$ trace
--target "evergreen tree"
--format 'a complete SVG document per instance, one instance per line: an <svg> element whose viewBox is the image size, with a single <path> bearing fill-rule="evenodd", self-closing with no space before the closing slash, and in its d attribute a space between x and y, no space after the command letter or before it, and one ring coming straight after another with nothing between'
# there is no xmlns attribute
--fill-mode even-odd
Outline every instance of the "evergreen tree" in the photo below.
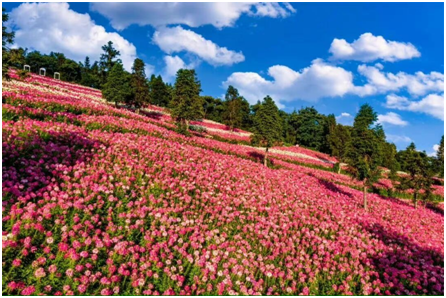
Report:
<svg viewBox="0 0 446 298"><path fill-rule="evenodd" d="M91 87L97 87L96 81L95 78L95 73L92 66L90 62L90 58L87 56L84 61L84 63L80 63L81 73L81 77L80 84ZM97 61L96 64L97 66Z"/></svg>
<svg viewBox="0 0 446 298"><path fill-rule="evenodd" d="M324 153L331 154L331 149L329 139L329 135L334 132L337 123L334 114L330 114L327 116L323 116L324 119L323 124L323 128L322 135L323 137L321 142L320 151Z"/></svg>
<svg viewBox="0 0 446 298"><path fill-rule="evenodd" d="M424 199L427 200L433 189L431 189L433 172L429 164L428 160L427 155L417 151L415 146L412 142L411 144L406 150L406 175L402 177L398 188L402 190L407 190L409 189L413 191L413 199L414 207L417 208L417 204L419 195L422 189L424 192Z"/></svg>
<svg viewBox="0 0 446 298"><path fill-rule="evenodd" d="M188 122L192 120L197 120L202 118L204 114L202 99L199 95L201 91L201 85L196 76L195 70L181 69L177 72L174 90L174 96L172 103L171 116L178 122L180 129L184 132L188 130Z"/></svg>
<svg viewBox="0 0 446 298"><path fill-rule="evenodd" d="M350 127L341 124L337 124L332 131L327 137L330 148L330 154L335 157L341 162L345 162L349 153L351 149L351 131Z"/></svg>
<svg viewBox="0 0 446 298"><path fill-rule="evenodd" d="M241 102L240 112L242 120L241 127L239 127L243 129L249 131L253 124L252 125L252 121L251 108L249 102L243 97L241 97Z"/></svg>
<svg viewBox="0 0 446 298"><path fill-rule="evenodd" d="M107 44L102 46L102 50L105 52L100 56L100 67L104 69L106 71L110 71L113 67L118 61L119 59L115 60L113 60L119 56L120 56L120 52L113 47L113 42L109 41Z"/></svg>
<svg viewBox="0 0 446 298"><path fill-rule="evenodd" d="M363 182L364 209L368 210L367 201L367 188L372 186L380 177L380 170L378 168L382 161L382 154L380 146L381 134L381 129L372 126L377 120L377 115L369 104L364 104L361 107L354 121L352 133L352 149L349 153L348 160L352 173L356 179Z"/></svg>
<svg viewBox="0 0 446 298"><path fill-rule="evenodd" d="M120 52L113 47L113 42L109 41L107 44L102 46L102 49L104 52L100 57L99 65L101 74L100 79L101 77L101 84L105 84L106 80L107 82L107 77L113 67L116 63L122 63L120 59L117 59L118 56L120 56Z"/></svg>
<svg viewBox="0 0 446 298"><path fill-rule="evenodd" d="M132 101L132 105L138 109L145 104L149 103L149 88L145 72L145 64L141 59L137 58L134 62L132 69L132 81L131 83L133 90L134 97Z"/></svg>
<svg viewBox="0 0 446 298"><path fill-rule="evenodd" d="M296 131L296 135L297 143L303 146L318 150L320 150L324 141L324 117L313 107L308 107L302 109L298 111L297 117L293 123L293 125Z"/></svg>
<svg viewBox="0 0 446 298"><path fill-rule="evenodd" d="M133 95L132 92L130 75L127 73L125 71L122 64L118 62L112 68L106 82L103 87L102 94L105 99L110 102L114 102L116 107L118 107L118 103L127 102L131 99Z"/></svg>
<svg viewBox="0 0 446 298"><path fill-rule="evenodd" d="M443 135L440 141L440 142L436 157L436 165L437 169L436 169L439 174L440 177L444 177L444 135Z"/></svg>
<svg viewBox="0 0 446 298"><path fill-rule="evenodd" d="M204 118L207 119L218 122L222 123L223 122L222 117L222 115L224 111L224 105L223 101L219 98L215 98L211 96L202 96L204 114Z"/></svg>
<svg viewBox="0 0 446 298"><path fill-rule="evenodd" d="M224 123L232 130L237 127L241 127L243 119L243 116L241 112L242 105L242 101L237 89L232 86L229 86L226 93L225 98L224 107L225 107L223 115L222 114Z"/></svg>
<svg viewBox="0 0 446 298"><path fill-rule="evenodd" d="M382 145L382 149L383 157L382 166L390 170L389 178L392 180L396 180L397 178L397 172L399 169L399 164L396 158L397 153L397 149L395 145L391 143L385 142Z"/></svg>
<svg viewBox="0 0 446 298"><path fill-rule="evenodd" d="M16 34L12 31L7 32L7 28L5 25L8 20L9 20L9 16L6 12L5 8L2 8L2 77L8 80L10 79L10 77L8 73L8 70L11 65L11 59L10 50L8 46L8 45L13 43L15 35Z"/></svg>
<svg viewBox="0 0 446 298"><path fill-rule="evenodd" d="M159 74L157 78L156 76L152 74L152 75L149 82L150 96L150 103L159 106L163 107L167 107L168 106L170 102L172 97L169 91L169 87L164 83L162 78Z"/></svg>
<svg viewBox="0 0 446 298"><path fill-rule="evenodd" d="M253 128L254 132L252 139L253 144L258 144L265 147L264 165L267 166L268 150L277 142L282 141L282 126L281 119L279 114L279 110L273 100L270 96L266 96L261 104L256 107L256 112L253 118L253 122L254 126Z"/></svg>

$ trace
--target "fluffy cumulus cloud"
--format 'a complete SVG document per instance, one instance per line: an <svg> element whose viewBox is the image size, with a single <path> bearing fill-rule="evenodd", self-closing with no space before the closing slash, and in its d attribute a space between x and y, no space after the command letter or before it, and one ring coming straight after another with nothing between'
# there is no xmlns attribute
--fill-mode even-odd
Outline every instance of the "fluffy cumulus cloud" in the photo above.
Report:
<svg viewBox="0 0 446 298"><path fill-rule="evenodd" d="M408 122L403 120L400 115L393 112L389 112L386 114L382 114L378 115L378 122L384 125L388 124L398 126L404 126L408 125Z"/></svg>
<svg viewBox="0 0 446 298"><path fill-rule="evenodd" d="M222 2L212 3L190 3L180 2L176 3L172 2L168 3L132 3L105 2L101 3L91 3L90 9L99 13L109 19L111 24L115 29L122 30L132 24L144 25L161 26L172 24L183 24L192 27L197 27L209 24L219 28L228 27L233 26L242 14L257 17L269 17L273 18L286 17L295 12L295 10L289 3L237 3L233 2L227 3Z"/></svg>
<svg viewBox="0 0 446 298"><path fill-rule="evenodd" d="M389 142L392 142L398 144L406 144L412 142L412 139L409 137L402 135L398 135L386 134L386 137Z"/></svg>
<svg viewBox="0 0 446 298"><path fill-rule="evenodd" d="M171 81L175 78L176 74L179 69L192 69L196 67L198 65L194 62L188 63L188 64L178 56L171 56L169 55L164 57L165 67L164 71L163 76L167 81Z"/></svg>
<svg viewBox="0 0 446 298"><path fill-rule="evenodd" d="M338 122L345 125L349 125L353 124L353 117L350 113L344 112L337 116L336 117L337 122Z"/></svg>
<svg viewBox="0 0 446 298"><path fill-rule="evenodd" d="M432 92L439 93L444 91L444 74L437 72L426 73L421 72L417 72L414 74L409 74L404 72L392 73L382 71L382 66L376 66L358 65L358 72L368 81L365 85L354 88L353 93L362 96L368 96L376 94L384 94L390 92L396 92L402 90L409 92L413 96L422 96Z"/></svg>
<svg viewBox="0 0 446 298"><path fill-rule="evenodd" d="M332 59L339 60L353 60L365 62L369 62L377 60L381 60L390 62L417 57L421 55L414 45L408 43L392 41L388 41L381 36L375 36L370 33L364 33L356 40L351 43L348 42L344 39L334 39L329 50L332 55Z"/></svg>
<svg viewBox="0 0 446 298"><path fill-rule="evenodd" d="M385 107L393 109L404 110L423 113L430 115L439 119L444 120L444 94L430 94L420 100L411 100L406 97L392 94L386 96L386 100Z"/></svg>
<svg viewBox="0 0 446 298"><path fill-rule="evenodd" d="M133 61L136 57L136 47L117 33L107 32L104 27L95 24L88 14L84 14L78 13L70 9L68 3L24 3L11 11L10 16L11 24L16 31L15 42L17 46L38 50L44 53L48 53L51 51L64 53L68 57L77 61L83 61L87 55L93 60L98 60L102 51L101 47L109 41L113 42L116 49L120 51L122 60L126 69L130 70Z"/></svg>
<svg viewBox="0 0 446 298"><path fill-rule="evenodd" d="M305 68L300 71L296 71L286 66L280 65L271 66L268 70L268 74L273 80L266 79L257 73L251 72L236 72L230 75L222 85L226 87L232 85L237 88L240 92L250 103L254 103L258 100L262 100L264 96L269 95L283 106L283 102L292 101L298 99L309 101L315 101L321 98L342 96L349 92L353 87L352 78L352 73L342 68L328 64L320 59L315 59L309 67Z"/></svg>
<svg viewBox="0 0 446 298"><path fill-rule="evenodd" d="M157 28L159 29L153 34L153 42L161 48L165 52L169 54L185 51L196 55L210 64L215 66L226 65L230 65L244 61L245 58L242 53L229 50L224 47L220 47L211 41L204 38L200 35L190 30L186 30L180 26L170 28L166 27Z"/></svg>

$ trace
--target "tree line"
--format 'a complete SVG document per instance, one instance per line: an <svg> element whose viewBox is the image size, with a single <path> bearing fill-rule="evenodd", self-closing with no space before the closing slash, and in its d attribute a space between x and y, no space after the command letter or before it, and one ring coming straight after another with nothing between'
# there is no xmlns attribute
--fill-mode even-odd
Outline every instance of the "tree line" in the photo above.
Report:
<svg viewBox="0 0 446 298"><path fill-rule="evenodd" d="M377 121L377 114L369 104L362 105L351 126L337 123L334 114L326 115L321 114L313 107L306 107L291 113L279 110L270 95L252 106L232 85L227 88L224 99L216 98L207 95L201 96L201 84L194 69L181 69L177 72L174 85L166 84L160 75L146 78L144 61L138 58L134 60L131 72L127 72L119 58L120 52L115 49L111 41L102 47L103 52L99 60L92 63L87 56L83 62L76 62L67 58L61 53L42 54L37 51L28 53L26 49L10 49L6 46L13 43L14 32L8 32L6 27L2 26L3 75L7 75L8 67L22 68L24 64L30 65L32 72L38 72L39 67L45 67L49 76L59 71L63 80L102 90L103 97L118 107L123 104L138 111L143 107L153 105L168 108L172 117L176 120L179 132L188 134L190 121L207 119L226 124L230 130L241 129L252 132L251 144L265 147L264 165L268 165L268 149L276 145L298 145L335 156L340 162L348 164L347 172L363 183L364 206L367 210L367 191L382 175L382 167L389 169L389 178L396 181L398 189L413 189L415 206L421 192L425 200L431 195L434 176L443 177L444 167L444 136L440 141L437 156L432 157L425 153L418 151L412 142L405 150L398 151L395 145L386 141L386 136L383 128ZM397 171L407 172L406 176L398 177ZM3 9L3 23L9 18Z"/></svg>

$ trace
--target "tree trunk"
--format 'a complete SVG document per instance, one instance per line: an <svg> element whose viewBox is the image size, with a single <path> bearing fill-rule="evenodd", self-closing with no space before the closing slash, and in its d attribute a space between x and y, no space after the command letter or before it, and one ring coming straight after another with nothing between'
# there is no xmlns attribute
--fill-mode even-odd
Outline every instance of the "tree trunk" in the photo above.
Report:
<svg viewBox="0 0 446 298"><path fill-rule="evenodd" d="M266 168L267 164L268 151L268 147L266 147L266 152L264 158L264 165Z"/></svg>
<svg viewBox="0 0 446 298"><path fill-rule="evenodd" d="M118 108L118 103L119 102L115 101L115 107Z"/></svg>
<svg viewBox="0 0 446 298"><path fill-rule="evenodd" d="M364 208L367 212L368 211L367 198L367 187L368 186L364 185L363 196L364 204Z"/></svg>
<svg viewBox="0 0 446 298"><path fill-rule="evenodd" d="M414 200L413 198L414 202L414 208L417 209L417 200L418 194L416 191L414 194Z"/></svg>
<svg viewBox="0 0 446 298"><path fill-rule="evenodd" d="M341 172L341 164L339 164L338 170L338 174L342 173Z"/></svg>

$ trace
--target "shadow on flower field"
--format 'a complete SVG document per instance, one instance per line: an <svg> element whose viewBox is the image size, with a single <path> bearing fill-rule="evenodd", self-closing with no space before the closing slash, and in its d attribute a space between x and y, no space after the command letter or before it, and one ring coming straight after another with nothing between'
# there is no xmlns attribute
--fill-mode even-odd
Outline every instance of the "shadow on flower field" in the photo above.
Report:
<svg viewBox="0 0 446 298"><path fill-rule="evenodd" d="M395 293L398 295L413 295L422 293L425 294L444 291L444 267L443 252L438 251L431 247L430 239L426 239L426 242L417 244L404 234L398 232L390 227L385 227L378 223L368 223L364 222L360 225L367 231L372 234L374 238L378 239L380 243L375 249L375 254L371 256L372 263L380 274L381 280L388 285L393 285L388 289L390 293ZM429 276L426 272L430 272Z"/></svg>
<svg viewBox="0 0 446 298"><path fill-rule="evenodd" d="M352 193L348 192L347 192L343 190L337 186L332 182L327 181L316 177L311 174L308 175L311 176L312 176L318 180L319 184L325 188L326 189L331 191L336 192L349 197L349 198L353 198L353 197Z"/></svg>
<svg viewBox="0 0 446 298"><path fill-rule="evenodd" d="M141 110L140 113L141 114L155 120L161 120L163 116L163 114L159 112L151 111L147 111Z"/></svg>
<svg viewBox="0 0 446 298"><path fill-rule="evenodd" d="M85 164L90 160L94 150L103 146L102 142L88 138L86 132L80 129L78 132L68 132L53 130L43 130L37 126L28 127L26 132L14 129L10 129L4 124L3 135L3 151L2 155L3 161L3 198L13 197L24 203L39 198L51 196L51 190L73 170L77 164Z"/></svg>

